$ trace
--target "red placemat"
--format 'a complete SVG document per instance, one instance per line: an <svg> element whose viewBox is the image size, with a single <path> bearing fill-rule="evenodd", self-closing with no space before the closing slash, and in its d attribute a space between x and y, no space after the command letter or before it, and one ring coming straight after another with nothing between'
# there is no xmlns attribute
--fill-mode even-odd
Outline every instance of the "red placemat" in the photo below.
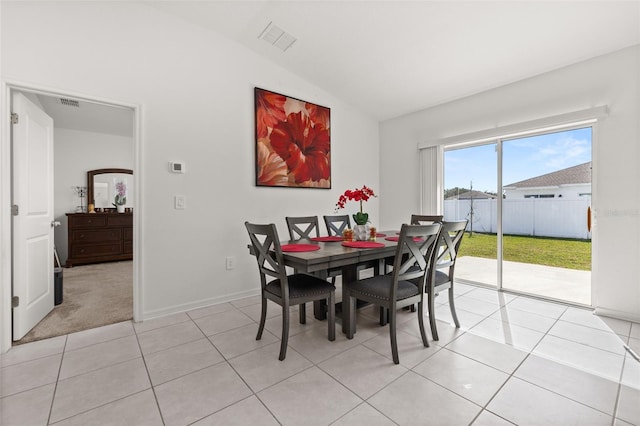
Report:
<svg viewBox="0 0 640 426"><path fill-rule="evenodd" d="M319 245L307 244L285 244L281 246L281 248L283 252L303 252L319 250L320 246Z"/></svg>
<svg viewBox="0 0 640 426"><path fill-rule="evenodd" d="M391 237L386 237L385 240L392 241L398 241L399 239L399 237L393 236L389 236ZM413 240L416 242L424 241L423 239L418 237L414 237Z"/></svg>
<svg viewBox="0 0 640 426"><path fill-rule="evenodd" d="M385 237L386 235L387 234L381 233L376 233L376 237Z"/></svg>
<svg viewBox="0 0 640 426"><path fill-rule="evenodd" d="M312 237L311 239L312 241L325 242L338 242L343 240L343 238L339 236L324 236L322 237Z"/></svg>
<svg viewBox="0 0 640 426"><path fill-rule="evenodd" d="M351 242L343 242L342 245L346 247L359 248L375 248L384 247L385 245L386 244L370 241L355 241Z"/></svg>

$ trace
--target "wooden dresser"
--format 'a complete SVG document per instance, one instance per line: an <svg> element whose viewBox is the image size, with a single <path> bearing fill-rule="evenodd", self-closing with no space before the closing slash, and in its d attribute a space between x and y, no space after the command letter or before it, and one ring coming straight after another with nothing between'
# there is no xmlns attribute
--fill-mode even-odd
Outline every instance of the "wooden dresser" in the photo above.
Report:
<svg viewBox="0 0 640 426"><path fill-rule="evenodd" d="M133 259L133 213L117 213L67 213L68 227L68 256L65 267L71 267L77 265L105 262L110 261L129 260Z"/></svg>

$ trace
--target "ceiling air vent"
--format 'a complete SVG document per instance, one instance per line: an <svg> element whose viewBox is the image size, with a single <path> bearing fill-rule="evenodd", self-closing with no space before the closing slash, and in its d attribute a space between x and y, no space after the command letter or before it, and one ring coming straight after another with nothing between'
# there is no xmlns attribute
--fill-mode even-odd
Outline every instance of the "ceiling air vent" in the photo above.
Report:
<svg viewBox="0 0 640 426"><path fill-rule="evenodd" d="M59 103L62 105L66 106L79 108L79 101L75 100L68 99L64 98L59 98Z"/></svg>
<svg viewBox="0 0 640 426"><path fill-rule="evenodd" d="M298 40L293 36L286 32L277 26L270 22L267 26L257 38L264 40L274 46L278 48L284 52L294 44Z"/></svg>

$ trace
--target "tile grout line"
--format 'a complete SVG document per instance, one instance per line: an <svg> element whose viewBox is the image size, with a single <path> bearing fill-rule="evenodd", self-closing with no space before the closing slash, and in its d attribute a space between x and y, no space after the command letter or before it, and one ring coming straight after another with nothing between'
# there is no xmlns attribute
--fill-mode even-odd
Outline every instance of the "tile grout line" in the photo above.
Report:
<svg viewBox="0 0 640 426"><path fill-rule="evenodd" d="M153 384L147 364L144 353L140 344L139 337L134 326L134 333L138 347L140 351L141 356L149 382L150 388L153 394L157 409L161 419L163 425L166 425L166 421L165 421L163 413L159 403L154 384Z"/></svg>
<svg viewBox="0 0 640 426"><path fill-rule="evenodd" d="M627 361L627 357L625 356L623 360L622 366L619 378L618 384L618 388L615 401L612 420L612 426L614 426L617 416L618 411L618 407L622 391L623 384L624 370Z"/></svg>
<svg viewBox="0 0 640 426"><path fill-rule="evenodd" d="M229 361L225 355L220 351L210 339L209 336L206 335L192 317L191 320L194 324L200 331L205 337L211 346L219 353L223 360L220 363L214 364L215 366L224 362L238 377L252 394L233 403L223 407L205 416L204 417L193 422L191 424L198 422L219 412L251 397L254 396L279 424L282 424L273 413L269 409L259 397L255 391L252 388L234 367ZM234 306L234 309L239 310L238 308ZM204 368L209 368L208 366ZM201 369L197 371L204 370ZM172 380L179 379L176 378ZM253 351L249 351L248 353Z"/></svg>
<svg viewBox="0 0 640 426"><path fill-rule="evenodd" d="M68 339L68 334L65 337L65 342L63 346L63 350L61 354L60 364L58 368L58 372L55 383L48 415L46 425L50 424L53 411L53 408L57 391L59 379L66 350L66 347Z"/></svg>
<svg viewBox="0 0 640 426"><path fill-rule="evenodd" d="M531 350L527 351L525 356L522 360L514 369L508 376L508 377L500 387L496 391L493 395L486 403L482 408L481 412L476 416L473 421L475 421L483 411L487 411L503 419L503 417L487 409L488 406L495 398L512 378L523 380L515 376L515 374L518 370L526 361L535 349L549 332L547 330L533 348ZM559 317L555 319L554 325L559 321ZM544 388L540 389L548 390ZM550 330L553 326L548 329ZM509 420L509 422L514 423ZM533 384L531 385L538 386ZM566 307L564 312L566 311Z"/></svg>
<svg viewBox="0 0 640 426"><path fill-rule="evenodd" d="M615 415L617 403L616 399L616 406L614 406L614 410L613 414L607 413L597 408L580 401L574 399L570 397L544 387L519 377L515 377L516 379L521 380L532 385L549 392L559 396L567 399L573 402L608 416L612 416L612 421L615 421ZM554 335L549 333L553 325L543 336L540 340L531 350L519 365L514 370L512 374L509 379L513 376L522 365L531 355L536 356L533 352L537 346L541 343L545 336L549 336L572 342L571 340L565 339ZM559 318L566 312L566 308L565 311L558 317L554 323L554 325L560 321L563 321ZM549 361L555 362L553 359ZM569 307L567 305L567 310ZM579 342L574 342L580 344ZM592 374L587 372L586 372L588 374ZM622 369L621 372L622 375Z"/></svg>

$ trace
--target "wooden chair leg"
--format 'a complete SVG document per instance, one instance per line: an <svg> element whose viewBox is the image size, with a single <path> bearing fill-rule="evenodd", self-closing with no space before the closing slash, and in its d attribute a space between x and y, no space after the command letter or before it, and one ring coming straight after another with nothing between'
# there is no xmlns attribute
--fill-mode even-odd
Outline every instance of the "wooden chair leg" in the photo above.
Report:
<svg viewBox="0 0 640 426"><path fill-rule="evenodd" d="M399 358L397 346L396 322L396 311L392 308L389 314L389 326L390 340L392 352L393 361L395 364L399 364Z"/></svg>
<svg viewBox="0 0 640 426"><path fill-rule="evenodd" d="M435 304L434 302L435 296L432 292L428 292L428 309L429 321L432 334L433 340L438 341L439 339L437 331L437 326L435 316Z"/></svg>
<svg viewBox="0 0 640 426"><path fill-rule="evenodd" d="M331 292L329 297L328 304L328 341L335 341L335 292Z"/></svg>
<svg viewBox="0 0 640 426"><path fill-rule="evenodd" d="M305 305L304 303L299 305L299 320L300 324L306 324L306 303Z"/></svg>
<svg viewBox="0 0 640 426"><path fill-rule="evenodd" d="M385 326L388 322L388 317L389 313L388 309L380 305L379 310L379 322L380 326Z"/></svg>
<svg viewBox="0 0 640 426"><path fill-rule="evenodd" d="M280 361L284 360L286 356L288 342L289 326L289 306L283 306L282 332L281 341L281 346L279 358Z"/></svg>
<svg viewBox="0 0 640 426"><path fill-rule="evenodd" d="M452 317L454 321L456 328L460 328L460 324L456 313L454 301L454 296L453 285L452 283L449 289L449 304L451 312Z"/></svg>
<svg viewBox="0 0 640 426"><path fill-rule="evenodd" d="M256 338L256 340L260 340L262 336L264 329L266 319L267 307L268 302L266 298L262 297L261 317L260 320L258 332Z"/></svg>
<svg viewBox="0 0 640 426"><path fill-rule="evenodd" d="M419 302L418 304L418 308L417 313L420 331L422 340L425 347L429 347L429 345L425 330L424 324L423 303L424 302Z"/></svg>

